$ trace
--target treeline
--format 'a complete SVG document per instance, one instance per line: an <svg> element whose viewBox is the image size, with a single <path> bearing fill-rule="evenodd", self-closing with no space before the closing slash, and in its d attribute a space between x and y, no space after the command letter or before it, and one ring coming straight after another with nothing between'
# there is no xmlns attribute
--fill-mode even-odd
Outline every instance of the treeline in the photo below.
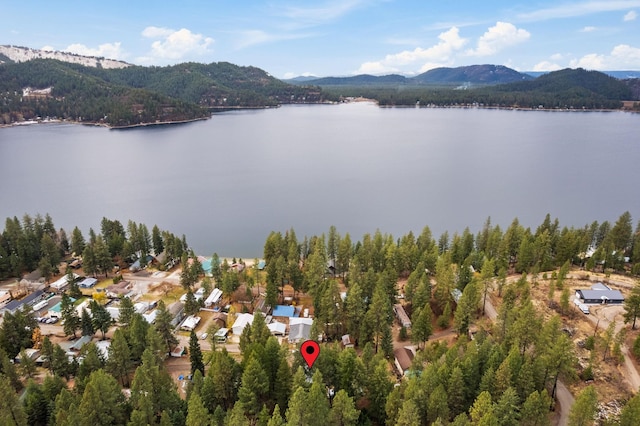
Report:
<svg viewBox="0 0 640 426"><path fill-rule="evenodd" d="M621 81L599 72L580 69L567 69L543 75L533 80L510 83L494 86L463 89L443 88L424 88L412 86L384 87L380 88L368 87L323 87L330 93L337 96L361 96L377 100L382 106L406 105L465 106L478 105L490 107L499 107L544 108L551 109L555 108L590 109L618 109L622 107L622 100L634 99L633 94L628 85Z"/></svg>
<svg viewBox="0 0 640 426"><path fill-rule="evenodd" d="M24 120L49 117L96 123L104 123L117 127L160 121L183 121L206 117L210 114L208 108L219 107L259 107L279 105L285 103L314 103L326 100L326 96L318 87L302 87L287 84L254 67L241 67L228 63L216 63L208 64L187 63L166 67L149 67L133 66L122 69L106 69L90 67L47 59L41 59L18 63L0 64L0 125ZM53 88L50 95L22 96L25 87L36 89Z"/></svg>
<svg viewBox="0 0 640 426"><path fill-rule="evenodd" d="M25 273L38 269L45 280L63 271L58 270L62 260L70 255L82 258L84 272L89 275L102 274L108 275L113 269L115 265L123 267L139 259L143 268L146 264L148 254L159 255L165 251L167 261L180 261L188 249L185 236L179 237L167 231L161 231L155 224L150 232L145 224L128 221L126 229L119 220L102 219L99 234L90 228L87 241L79 228L75 226L70 235L62 228L56 229L49 214L42 217L39 213L33 217L26 213L21 221L16 217L6 219L4 229L0 237L0 280L12 277L20 278Z"/></svg>
<svg viewBox="0 0 640 426"><path fill-rule="evenodd" d="M613 271L640 275L640 221L634 229L631 214L625 211L615 223L595 221L581 228L561 226L559 220L547 216L535 230L521 226L517 218L504 230L487 219L482 229L475 235L468 228L451 236L446 231L436 239L427 226L417 237L411 232L397 239L390 235L376 231L373 235L365 234L362 240L353 243L349 234L341 236L333 226L327 235L306 237L300 242L293 229L285 233L271 232L264 246L267 275L267 298L269 303L274 304L285 283L291 284L295 292L311 293L316 309L322 311L322 299L331 280L324 279L329 264L333 275L343 277L347 286L359 285L364 299L372 302L376 285L381 282L385 287L384 292L392 302L396 297L395 284L398 278L408 278L409 284L415 287L416 277L434 276L437 283L448 282L449 290L457 286L461 291L471 281L471 270L480 271L487 260L492 262L492 277L499 273L535 273L548 271L566 264L579 266L591 271ZM438 277L438 271L448 271L453 268L457 271L454 277Z"/></svg>

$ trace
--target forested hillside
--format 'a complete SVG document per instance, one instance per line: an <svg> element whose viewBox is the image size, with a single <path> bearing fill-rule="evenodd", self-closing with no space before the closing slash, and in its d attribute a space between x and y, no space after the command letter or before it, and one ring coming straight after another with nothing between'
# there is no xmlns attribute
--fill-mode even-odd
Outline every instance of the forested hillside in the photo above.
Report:
<svg viewBox="0 0 640 426"><path fill-rule="evenodd" d="M34 425L285 425L447 425L550 425L552 401L559 381L572 383L581 390L569 415L570 424L590 424L598 408L598 383L609 381L599 373L611 347L611 359L618 359L621 342L608 331L594 334L591 359L586 366L577 360L577 347L566 332L565 314L542 315L532 293L539 284L531 277L560 267L554 287L560 288L571 266L597 271L640 274L640 223L634 231L631 216L627 211L614 223L594 222L581 228L563 227L549 216L534 230L522 227L516 218L505 231L488 220L481 231L434 237L427 226L417 237L411 233L398 238L378 232L355 242L332 227L327 234L298 239L294 231L271 233L264 244L265 271L250 267L237 272L216 260L211 277L202 278L202 268L192 252L187 262L185 240L130 221L126 228L117 220L102 219L100 233L90 230L88 242L76 227L68 240L67 233L56 229L50 216L7 220L0 241L0 265L5 274L21 273L38 265L44 273L71 251L82 252L85 264L95 257L95 273L108 274L114 261L131 259L145 253L166 251L182 259L181 284L189 295L196 286L211 290L211 284L221 287L229 301L259 285L265 291L268 305L280 303L285 286L310 302L314 318L311 334L324 336L320 356L310 371L296 350L272 336L261 314L240 335L237 353L228 352L226 344L212 342L214 351L203 353L195 333L190 333L189 354L192 376L183 390L178 388L167 367L166 355L177 343L165 302L160 301L155 322L149 325L126 298L121 300L121 314L115 327L97 298L90 305L92 315L78 317L74 309L64 308L64 335L96 335L100 341L111 328L107 359L93 342L83 347L82 356L72 363L59 345L42 335L28 308L5 314L0 328L1 424ZM410 339L418 351L405 379L393 373L392 360L403 339ZM611 424L638 425L640 397L635 397L617 414L607 420ZM393 305L401 302L413 324L395 337ZM495 324L481 320L488 292L500 303ZM23 350L37 344L44 358L43 367L36 367ZM436 328L455 331L454 340L429 341ZM350 334L356 348L345 348L340 344L342 335ZM516 280L508 279L509 275L527 272ZM468 338L470 329L477 331L474 341ZM73 306L65 293L62 304ZM18 354L20 365L8 362ZM579 384L595 378L594 386Z"/></svg>
<svg viewBox="0 0 640 426"><path fill-rule="evenodd" d="M573 70L568 69L546 74L533 80L516 82L486 87L459 87L455 89L437 88L426 89L418 86L375 88L366 86L352 87L324 87L328 92L342 96L361 96L377 100L380 105L389 106L397 105L472 106L538 108L553 109L618 109L622 107L622 100L638 100L625 82L615 79L597 71Z"/></svg>
<svg viewBox="0 0 640 426"><path fill-rule="evenodd" d="M287 103L319 102L324 99L318 88L310 88L306 86L293 86L271 76L263 70L255 67L242 67L226 62L208 64L186 63L164 67L149 67L133 66L114 71L95 68L83 69L83 72L88 72L106 81L137 88L143 88L191 103L209 107L258 106L274 106Z"/></svg>
<svg viewBox="0 0 640 426"><path fill-rule="evenodd" d="M107 69L90 67L47 59L38 59L25 62L0 64L0 125L47 117L94 123L102 123L117 127L146 123L182 121L208 117L212 108L255 107L275 106L285 103L311 103L324 101L326 97L318 88L294 86L284 83L255 67L241 67L227 63L198 64L189 63L166 67L147 67L133 66L121 69Z"/></svg>

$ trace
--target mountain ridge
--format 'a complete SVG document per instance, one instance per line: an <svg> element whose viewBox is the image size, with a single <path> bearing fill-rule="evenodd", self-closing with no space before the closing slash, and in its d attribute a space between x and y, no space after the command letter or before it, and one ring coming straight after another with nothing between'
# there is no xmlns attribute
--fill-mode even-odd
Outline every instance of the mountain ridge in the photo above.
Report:
<svg viewBox="0 0 640 426"><path fill-rule="evenodd" d="M376 85L386 86L391 85L405 85L409 86L418 85L489 85L507 83L532 79L528 74L522 73L502 65L482 64L457 67L442 67L433 69L412 77L396 74L390 74L378 76L368 74L340 77L325 77L314 79L305 79L303 84L312 84L322 86L361 85L371 86ZM284 81L296 84L301 80L297 78L285 80Z"/></svg>
<svg viewBox="0 0 640 426"><path fill-rule="evenodd" d="M26 47L7 45L0 45L0 62L2 62L4 57L10 61L15 62L24 62L36 59L53 59L86 66L109 69L117 69L129 67L133 65L123 61L101 57L90 56L74 54L69 52L56 51L50 50L34 49Z"/></svg>

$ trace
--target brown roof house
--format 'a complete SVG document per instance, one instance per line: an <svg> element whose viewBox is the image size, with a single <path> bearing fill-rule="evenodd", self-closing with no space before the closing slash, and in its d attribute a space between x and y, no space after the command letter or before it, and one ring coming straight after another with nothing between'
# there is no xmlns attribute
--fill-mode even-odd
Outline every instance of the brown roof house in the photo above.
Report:
<svg viewBox="0 0 640 426"><path fill-rule="evenodd" d="M399 373L403 376L407 375L412 365L413 359L415 356L414 348L410 347L402 347L394 350L394 362L395 366Z"/></svg>
<svg viewBox="0 0 640 426"><path fill-rule="evenodd" d="M118 298L121 296L125 296L132 292L132 284L127 281L121 281L111 285L106 288L106 294L108 298Z"/></svg>

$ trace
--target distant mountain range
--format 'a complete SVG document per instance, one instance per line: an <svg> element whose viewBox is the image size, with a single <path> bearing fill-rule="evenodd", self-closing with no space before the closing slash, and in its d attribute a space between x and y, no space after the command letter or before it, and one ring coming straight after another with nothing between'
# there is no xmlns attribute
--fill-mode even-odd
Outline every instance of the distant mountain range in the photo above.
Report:
<svg viewBox="0 0 640 426"><path fill-rule="evenodd" d="M341 77L298 77L282 80L292 84L311 84L321 86L387 86L406 85L457 86L472 87L510 83L531 80L550 72L520 72L504 66L486 64L480 65L463 66L452 68L443 67L433 69L413 77L394 74L379 76L365 74L361 75ZM640 78L640 71L603 71L603 73L618 79L625 79Z"/></svg>
<svg viewBox="0 0 640 426"><path fill-rule="evenodd" d="M284 81L293 84L311 84L321 86L365 86L378 85L382 86L405 85L437 85L441 86L462 85L488 85L508 83L534 79L530 75L516 71L505 66L485 64L486 65L475 65L452 68L436 68L413 77L408 77L397 74L393 74L381 76L375 76L366 74L347 77L302 78L298 77Z"/></svg>
<svg viewBox="0 0 640 426"><path fill-rule="evenodd" d="M600 71L603 73L612 77L623 80L626 79L633 79L640 78L640 71ZM524 72L533 77L538 77L549 73L548 71L542 72L530 71Z"/></svg>

